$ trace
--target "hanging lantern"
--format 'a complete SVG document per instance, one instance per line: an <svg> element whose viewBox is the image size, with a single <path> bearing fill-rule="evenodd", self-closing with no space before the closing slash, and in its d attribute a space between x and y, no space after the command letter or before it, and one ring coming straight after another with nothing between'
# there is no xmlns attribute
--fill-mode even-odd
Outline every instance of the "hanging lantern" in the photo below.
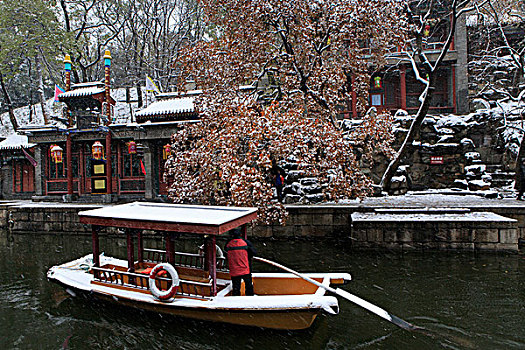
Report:
<svg viewBox="0 0 525 350"><path fill-rule="evenodd" d="M98 160L102 159L103 155L103 148L102 144L98 141L96 141L92 146L92 158L96 160Z"/></svg>
<svg viewBox="0 0 525 350"><path fill-rule="evenodd" d="M381 88L382 86L382 81L381 77L377 76L375 77L374 78L374 88Z"/></svg>
<svg viewBox="0 0 525 350"><path fill-rule="evenodd" d="M63 159L63 150L60 146L56 145L52 145L50 149L52 159L53 159L55 163L62 163Z"/></svg>
<svg viewBox="0 0 525 350"><path fill-rule="evenodd" d="M169 144L167 144L163 146L163 159L166 160L171 154L171 145Z"/></svg>
<svg viewBox="0 0 525 350"><path fill-rule="evenodd" d="M428 37L430 34L430 25L426 24L428 25L425 25L423 34L424 34L425 37Z"/></svg>
<svg viewBox="0 0 525 350"><path fill-rule="evenodd" d="M130 141L127 143L128 149L128 154L136 154L137 152L137 145L135 141Z"/></svg>

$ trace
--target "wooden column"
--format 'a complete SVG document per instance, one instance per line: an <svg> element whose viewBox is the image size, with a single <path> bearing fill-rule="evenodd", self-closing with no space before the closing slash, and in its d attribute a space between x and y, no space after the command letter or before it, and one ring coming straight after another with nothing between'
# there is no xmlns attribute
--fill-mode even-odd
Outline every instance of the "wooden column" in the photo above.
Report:
<svg viewBox="0 0 525 350"><path fill-rule="evenodd" d="M217 289L216 282L216 237L213 235L211 235L206 238L206 245L205 243L207 262L207 267L210 274L212 284L211 293L212 296L216 296Z"/></svg>
<svg viewBox="0 0 525 350"><path fill-rule="evenodd" d="M73 187L72 156L72 141L70 133L67 134L66 144L67 166L67 191L68 195L73 195Z"/></svg>
<svg viewBox="0 0 525 350"><path fill-rule="evenodd" d="M96 267L100 268L100 259L99 254L100 256L99 247L99 238L98 233L100 229L98 226L92 225L92 240L93 260L93 266ZM95 270L94 277L95 275L95 278L98 278L98 274Z"/></svg>
<svg viewBox="0 0 525 350"><path fill-rule="evenodd" d="M456 90L456 68L452 65L451 69L452 79L452 89L453 95L452 99L453 109L453 113L457 113L457 101Z"/></svg>
<svg viewBox="0 0 525 350"><path fill-rule="evenodd" d="M35 194L38 196L42 196L44 193L44 189L46 184L45 177L46 179L44 168L45 170L45 162L48 161L46 152L47 146L39 145L35 147L35 159L37 160L37 164L35 168ZM42 147L45 147L43 151Z"/></svg>
<svg viewBox="0 0 525 350"><path fill-rule="evenodd" d="M140 229L137 233L138 249L137 253L138 257L137 256L138 262L143 262L143 249L144 251L143 244L143 231L141 230Z"/></svg>
<svg viewBox="0 0 525 350"><path fill-rule="evenodd" d="M106 160L107 182L107 192L108 194L112 194L112 174L111 153L111 145L112 137L111 132L108 128L108 131L106 135Z"/></svg>
<svg viewBox="0 0 525 350"><path fill-rule="evenodd" d="M406 110L407 106L406 95L406 68L403 64L400 67L400 89L401 109Z"/></svg>
<svg viewBox="0 0 525 350"><path fill-rule="evenodd" d="M117 153L117 162L116 166L117 174L117 194L121 195L120 194L120 186L119 182L122 177L122 171L123 173L122 164L123 164L122 159L122 148L120 143L116 145Z"/></svg>
<svg viewBox="0 0 525 350"><path fill-rule="evenodd" d="M174 246L172 238L170 233L167 232L165 235L166 235L166 254L167 262L168 262L173 265L174 265L175 261L175 257Z"/></svg>
<svg viewBox="0 0 525 350"><path fill-rule="evenodd" d="M248 239L247 238L247 224L243 224L245 225L242 225L241 230L241 234L244 240Z"/></svg>
<svg viewBox="0 0 525 350"><path fill-rule="evenodd" d="M78 194L81 195L85 192L84 186L87 175L85 170L84 153L84 145L80 143L79 154L79 179L78 190Z"/></svg>
<svg viewBox="0 0 525 350"><path fill-rule="evenodd" d="M128 269L129 272L133 272L135 271L134 266L134 252L133 235L133 231L131 230L126 230L127 248Z"/></svg>
<svg viewBox="0 0 525 350"><path fill-rule="evenodd" d="M145 184L145 199L151 199L155 198L154 183L154 176L155 172L153 168L153 155L152 153L154 148L152 144L145 142L145 146L144 150L143 157L144 166L146 170L145 179L144 178Z"/></svg>

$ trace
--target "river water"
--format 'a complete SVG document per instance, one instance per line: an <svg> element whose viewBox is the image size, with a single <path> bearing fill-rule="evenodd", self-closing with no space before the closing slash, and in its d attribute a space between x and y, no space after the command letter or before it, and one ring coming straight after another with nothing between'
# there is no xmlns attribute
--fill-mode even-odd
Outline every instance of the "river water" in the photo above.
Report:
<svg viewBox="0 0 525 350"><path fill-rule="evenodd" d="M335 316L321 315L310 329L301 331L279 331L235 326L191 320L128 309L111 304L97 303L87 299L69 297L62 288L46 280L46 271L50 266L77 258L91 252L91 240L87 236L13 235L0 232L0 349L279 349L525 349L525 256L521 254L510 255L445 252L429 252L409 253L369 251L356 253L346 242L320 241L284 241L254 240L260 255L302 272L350 272L353 279L344 289L365 299L412 323L425 328L423 332L405 331L345 300L340 300L340 314ZM100 247L108 255L125 257L126 244L124 239L110 240L103 238ZM197 242L185 240L176 248L196 251ZM254 263L254 271L275 271L272 267Z"/></svg>

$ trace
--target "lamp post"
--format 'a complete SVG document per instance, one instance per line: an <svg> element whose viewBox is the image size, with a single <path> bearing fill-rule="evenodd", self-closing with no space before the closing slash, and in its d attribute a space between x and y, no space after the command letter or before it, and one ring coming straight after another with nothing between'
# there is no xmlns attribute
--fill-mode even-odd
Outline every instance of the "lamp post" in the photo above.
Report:
<svg viewBox="0 0 525 350"><path fill-rule="evenodd" d="M64 58L64 62L65 80L65 92L70 91L71 87L71 78L72 62L69 54L66 54ZM67 113L68 127L72 127L72 120L70 115L69 110L65 110L66 115Z"/></svg>
<svg viewBox="0 0 525 350"><path fill-rule="evenodd" d="M71 79L72 62L70 56L71 55L66 54L64 58L65 81L65 91L70 91L71 85Z"/></svg>
<svg viewBox="0 0 525 350"><path fill-rule="evenodd" d="M111 119L110 98L111 100L110 93L110 76L111 58L110 51L106 50L104 55L105 77L105 92L106 112L107 120L106 125L109 125L111 123Z"/></svg>
<svg viewBox="0 0 525 350"><path fill-rule="evenodd" d="M105 94L106 106L107 126L111 123L111 108L110 83L110 76L111 58L110 51L106 50L104 55L105 77ZM110 194L112 193L112 175L111 152L111 131L108 129L106 136L106 159L107 187L107 193Z"/></svg>

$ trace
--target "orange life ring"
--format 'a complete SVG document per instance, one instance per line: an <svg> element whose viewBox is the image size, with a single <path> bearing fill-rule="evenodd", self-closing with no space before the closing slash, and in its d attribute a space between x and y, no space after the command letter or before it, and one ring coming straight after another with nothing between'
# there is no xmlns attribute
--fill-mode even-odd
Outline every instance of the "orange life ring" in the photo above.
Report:
<svg viewBox="0 0 525 350"><path fill-rule="evenodd" d="M178 274L174 267L168 263L162 263L156 265L151 271L149 275L149 279L148 283L151 294L157 299L161 301L168 301L176 295L180 282ZM166 271L170 276L172 280L171 287L165 291L161 291L157 286L155 282L157 274L162 271Z"/></svg>

